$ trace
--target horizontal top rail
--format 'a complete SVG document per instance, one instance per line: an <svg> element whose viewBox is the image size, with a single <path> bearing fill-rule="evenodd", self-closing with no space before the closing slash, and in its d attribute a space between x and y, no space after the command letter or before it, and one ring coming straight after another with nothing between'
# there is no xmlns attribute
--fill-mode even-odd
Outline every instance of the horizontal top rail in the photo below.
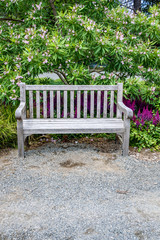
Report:
<svg viewBox="0 0 160 240"><path fill-rule="evenodd" d="M100 91L107 90L118 90L118 85L26 85L26 90L46 90L51 91L49 90L55 91L60 90L64 91L63 90L71 91L70 90L76 91L80 90L84 91L82 90L88 90L86 91L91 90L102 90Z"/></svg>

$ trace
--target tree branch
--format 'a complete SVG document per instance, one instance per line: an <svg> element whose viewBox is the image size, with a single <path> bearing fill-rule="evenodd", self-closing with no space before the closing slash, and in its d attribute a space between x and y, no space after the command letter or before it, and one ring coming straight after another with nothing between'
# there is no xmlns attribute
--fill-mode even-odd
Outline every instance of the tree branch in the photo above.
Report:
<svg viewBox="0 0 160 240"><path fill-rule="evenodd" d="M55 0L49 0L53 13L54 17L55 17L55 21L57 21L57 13L56 9L54 5Z"/></svg>
<svg viewBox="0 0 160 240"><path fill-rule="evenodd" d="M54 73L56 73L65 85L69 85L68 81L64 78L66 78L66 75L65 77L62 75L63 74L58 71L60 70L53 70Z"/></svg>
<svg viewBox="0 0 160 240"><path fill-rule="evenodd" d="M12 21L23 22L23 20L16 19L8 18L0 18L0 21Z"/></svg>
<svg viewBox="0 0 160 240"><path fill-rule="evenodd" d="M97 69L96 67L93 69L89 69L90 74L91 73L95 72L100 73L105 70L103 69L105 68L101 69Z"/></svg>

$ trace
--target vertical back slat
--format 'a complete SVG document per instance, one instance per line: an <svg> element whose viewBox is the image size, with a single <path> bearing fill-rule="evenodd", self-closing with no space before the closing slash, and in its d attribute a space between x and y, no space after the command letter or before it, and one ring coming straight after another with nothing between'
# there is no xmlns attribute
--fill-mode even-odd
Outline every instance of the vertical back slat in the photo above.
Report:
<svg viewBox="0 0 160 240"><path fill-rule="evenodd" d="M100 118L100 110L101 96L101 91L98 91L97 94L97 118Z"/></svg>
<svg viewBox="0 0 160 240"><path fill-rule="evenodd" d="M36 116L39 120L40 116L40 92L38 91L36 91Z"/></svg>
<svg viewBox="0 0 160 240"><path fill-rule="evenodd" d="M21 102L25 102L26 104L26 87L25 83L20 83L20 100ZM23 118L26 118L26 108L23 114Z"/></svg>
<svg viewBox="0 0 160 240"><path fill-rule="evenodd" d="M29 109L30 117L32 120L33 116L33 91L31 91L33 90L29 91Z"/></svg>
<svg viewBox="0 0 160 240"><path fill-rule="evenodd" d="M67 118L67 91L64 91L64 118Z"/></svg>
<svg viewBox="0 0 160 240"><path fill-rule="evenodd" d="M74 118L74 91L70 91L70 118Z"/></svg>
<svg viewBox="0 0 160 240"><path fill-rule="evenodd" d="M43 91L43 118L47 118L47 92L45 91Z"/></svg>
<svg viewBox="0 0 160 240"><path fill-rule="evenodd" d="M110 118L113 118L114 102L114 91L111 91L110 104Z"/></svg>
<svg viewBox="0 0 160 240"><path fill-rule="evenodd" d="M123 83L119 83L117 84L118 86L117 99L117 103L120 102L122 102L123 98ZM122 114L118 108L117 109L117 118L122 118Z"/></svg>
<svg viewBox="0 0 160 240"><path fill-rule="evenodd" d="M84 110L83 108L84 112L83 110L84 114L83 113L84 116L82 117L87 118L87 91L84 91Z"/></svg>
<svg viewBox="0 0 160 240"><path fill-rule="evenodd" d="M58 89L57 94L57 118L60 118L60 110L61 106L60 99L60 91Z"/></svg>
<svg viewBox="0 0 160 240"><path fill-rule="evenodd" d="M104 98L103 111L103 118L107 118L107 91L104 91Z"/></svg>
<svg viewBox="0 0 160 240"><path fill-rule="evenodd" d="M91 91L91 99L90 112L90 117L93 118L94 118L94 91Z"/></svg>
<svg viewBox="0 0 160 240"><path fill-rule="evenodd" d="M80 118L81 106L81 91L77 91L77 118Z"/></svg>
<svg viewBox="0 0 160 240"><path fill-rule="evenodd" d="M50 118L54 118L54 102L53 95L53 91L50 91Z"/></svg>

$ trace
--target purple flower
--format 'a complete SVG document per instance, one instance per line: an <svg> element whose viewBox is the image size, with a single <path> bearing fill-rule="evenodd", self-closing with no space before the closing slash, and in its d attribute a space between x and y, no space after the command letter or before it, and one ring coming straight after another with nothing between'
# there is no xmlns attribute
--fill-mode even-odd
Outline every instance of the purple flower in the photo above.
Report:
<svg viewBox="0 0 160 240"><path fill-rule="evenodd" d="M140 123L138 119L135 121L137 127L139 127Z"/></svg>
<svg viewBox="0 0 160 240"><path fill-rule="evenodd" d="M145 120L151 121L153 117L153 115L152 110L148 110L148 105L146 108L144 107L142 112L141 117Z"/></svg>
<svg viewBox="0 0 160 240"><path fill-rule="evenodd" d="M159 124L157 123L160 122L160 116L158 110L157 111L154 117L153 118L153 124L155 125Z"/></svg>

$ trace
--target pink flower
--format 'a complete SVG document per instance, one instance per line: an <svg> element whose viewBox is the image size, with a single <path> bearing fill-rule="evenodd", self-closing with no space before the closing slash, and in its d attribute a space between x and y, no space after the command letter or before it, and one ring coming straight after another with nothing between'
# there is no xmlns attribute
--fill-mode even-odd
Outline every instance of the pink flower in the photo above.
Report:
<svg viewBox="0 0 160 240"><path fill-rule="evenodd" d="M48 61L46 58L43 62L43 64L47 63Z"/></svg>
<svg viewBox="0 0 160 240"><path fill-rule="evenodd" d="M151 91L154 92L156 88L155 87L151 87Z"/></svg>
<svg viewBox="0 0 160 240"><path fill-rule="evenodd" d="M30 63L33 58L33 56L27 58Z"/></svg>
<svg viewBox="0 0 160 240"><path fill-rule="evenodd" d="M102 74L101 79L105 79L106 77L107 76L103 75Z"/></svg>
<svg viewBox="0 0 160 240"><path fill-rule="evenodd" d="M9 81L13 82L11 83L14 84L15 80L13 79Z"/></svg>
<svg viewBox="0 0 160 240"><path fill-rule="evenodd" d="M24 43L29 44L29 41L23 40Z"/></svg>
<svg viewBox="0 0 160 240"><path fill-rule="evenodd" d="M23 79L23 77L22 76L18 76L17 75L16 80L19 79Z"/></svg>

